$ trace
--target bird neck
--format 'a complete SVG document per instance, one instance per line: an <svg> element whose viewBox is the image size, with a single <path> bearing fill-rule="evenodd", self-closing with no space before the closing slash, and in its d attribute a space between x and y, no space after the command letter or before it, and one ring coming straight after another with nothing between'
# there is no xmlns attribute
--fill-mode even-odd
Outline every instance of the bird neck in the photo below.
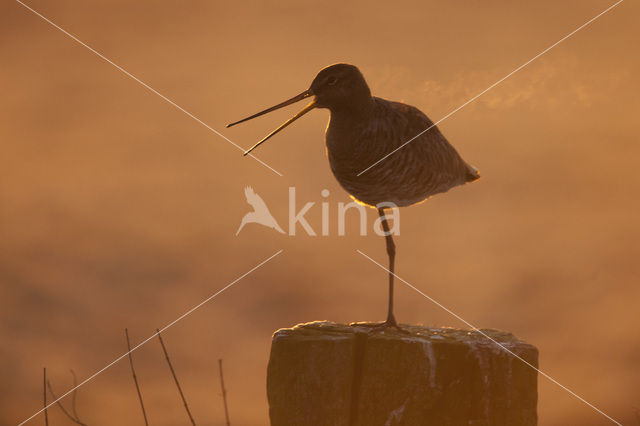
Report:
<svg viewBox="0 0 640 426"><path fill-rule="evenodd" d="M350 102L343 102L330 107L331 121L338 125L344 124L352 127L356 124L366 122L372 116L374 109L374 99L368 92L365 96L355 96L348 101Z"/></svg>
<svg viewBox="0 0 640 426"><path fill-rule="evenodd" d="M374 98L370 97L366 102L362 99L351 104L351 108L344 104L342 108L330 108L330 119L326 134L326 144L330 157L342 157L349 158L353 156L354 151L358 150L361 142L362 130L368 128L375 114L375 103Z"/></svg>

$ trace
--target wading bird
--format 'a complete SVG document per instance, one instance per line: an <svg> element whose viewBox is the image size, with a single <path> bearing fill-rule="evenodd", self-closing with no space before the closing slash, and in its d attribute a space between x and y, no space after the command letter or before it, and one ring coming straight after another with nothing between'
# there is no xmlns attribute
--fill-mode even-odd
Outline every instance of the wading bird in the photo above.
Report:
<svg viewBox="0 0 640 426"><path fill-rule="evenodd" d="M412 106L372 96L366 81L357 67L347 64L334 64L321 70L314 79L309 89L286 101L239 121L226 125L230 127L310 97L314 98L306 107L246 151L245 155L314 108L327 108L330 112L330 120L326 132L326 146L331 170L340 184L355 200L378 210L385 235L389 263L388 312L386 322L374 325L381 330L391 327L401 330L394 316L393 305L395 246L383 209L391 203L399 207L412 205L423 201L431 196L475 180L480 177L476 168L466 163L433 123L424 113Z"/></svg>

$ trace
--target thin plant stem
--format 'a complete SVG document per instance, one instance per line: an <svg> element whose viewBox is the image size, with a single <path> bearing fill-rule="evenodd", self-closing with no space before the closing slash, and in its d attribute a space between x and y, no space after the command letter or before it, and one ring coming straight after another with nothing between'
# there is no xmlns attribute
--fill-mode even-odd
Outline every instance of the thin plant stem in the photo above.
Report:
<svg viewBox="0 0 640 426"><path fill-rule="evenodd" d="M58 399L58 398L52 387L51 382L47 379L47 385L48 389L54 400L56 400L56 404L67 417L72 421L79 425L84 426L88 426L81 421L80 421L75 411L75 407L73 408L74 416L69 413ZM73 397L75 400L76 391L75 389L73 393Z"/></svg>
<svg viewBox="0 0 640 426"><path fill-rule="evenodd" d="M219 370L220 378L222 393L224 408L225 412L226 424L228 426L230 426L230 422L226 396L227 394L224 382L223 371L223 365L222 367L223 360L219 358Z"/></svg>
<svg viewBox="0 0 640 426"><path fill-rule="evenodd" d="M157 329L157 335L163 350L164 354L177 387L187 413L192 425L196 426L196 424L189 409L187 402L173 367L167 351L160 333L160 329Z"/></svg>
<svg viewBox="0 0 640 426"><path fill-rule="evenodd" d="M141 392L135 371L134 367L133 362L130 343L129 336L127 327L125 329L125 334L127 343L129 362L130 360L130 366L132 373L133 378L136 388L141 408L144 420L146 426L148 426L148 421L145 409Z"/></svg>
<svg viewBox="0 0 640 426"><path fill-rule="evenodd" d="M46 385L47 381L46 371L46 367L44 367L43 370L43 402L44 406L45 422L45 426L49 425L48 419L47 400L47 389Z"/></svg>
<svg viewBox="0 0 640 426"><path fill-rule="evenodd" d="M79 417L76 410L76 406L77 386L77 377L73 369L70 370L70 371L73 377L73 388L74 390L72 394L72 411L76 419L79 419Z"/></svg>

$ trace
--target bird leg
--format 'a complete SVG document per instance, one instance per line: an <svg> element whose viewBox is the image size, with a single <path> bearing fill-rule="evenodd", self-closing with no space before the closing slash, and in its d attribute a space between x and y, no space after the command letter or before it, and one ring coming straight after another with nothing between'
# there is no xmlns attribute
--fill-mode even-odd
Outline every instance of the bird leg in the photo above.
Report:
<svg viewBox="0 0 640 426"><path fill-rule="evenodd" d="M389 258L389 267L388 312L386 323L397 328L398 328L393 311L394 301L394 268L396 251L395 250L395 244L393 240L385 214L383 209L378 209L385 236L387 253Z"/></svg>
<svg viewBox="0 0 640 426"><path fill-rule="evenodd" d="M398 325L393 312L394 300L394 279L395 245L383 208L378 208L378 212L380 216L383 230L385 235L387 252L389 259L389 278L388 313L386 321L381 323L357 323L351 324L358 326L373 327L372 332L382 331L388 328L394 328L403 333L409 333Z"/></svg>

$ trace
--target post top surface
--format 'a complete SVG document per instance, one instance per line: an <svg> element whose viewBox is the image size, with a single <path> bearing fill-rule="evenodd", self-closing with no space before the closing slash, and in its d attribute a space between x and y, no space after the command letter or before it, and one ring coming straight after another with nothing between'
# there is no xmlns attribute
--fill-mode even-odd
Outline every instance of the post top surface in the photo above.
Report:
<svg viewBox="0 0 640 426"><path fill-rule="evenodd" d="M495 345L499 344L506 347L530 345L520 340L511 333L492 329L480 329L480 331L448 327L431 327L420 325L401 324L402 328L410 333L408 334L400 333L392 328L379 332L371 332L370 328L359 325L364 323L341 324L328 321L314 321L312 322L298 324L290 328L283 328L276 331L273 337L274 341L283 338L288 338L304 340L332 340L351 339L356 334L368 334L368 339L385 339L411 341L451 344L478 345Z"/></svg>

